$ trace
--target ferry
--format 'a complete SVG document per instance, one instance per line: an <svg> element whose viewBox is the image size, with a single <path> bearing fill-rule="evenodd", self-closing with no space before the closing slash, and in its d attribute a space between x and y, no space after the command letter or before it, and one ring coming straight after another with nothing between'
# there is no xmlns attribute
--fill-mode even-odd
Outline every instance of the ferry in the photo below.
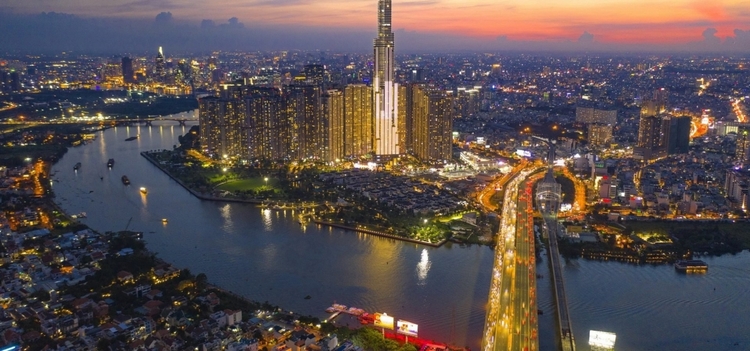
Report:
<svg viewBox="0 0 750 351"><path fill-rule="evenodd" d="M114 164L114 159L110 158L107 163L107 167L110 168L112 168Z"/></svg>
<svg viewBox="0 0 750 351"><path fill-rule="evenodd" d="M74 170L76 170L80 169L81 165L81 163L79 162L74 165Z"/></svg>
<svg viewBox="0 0 750 351"><path fill-rule="evenodd" d="M123 184L125 185L129 185L130 183L130 181L126 175L123 175L121 179Z"/></svg>
<svg viewBox="0 0 750 351"><path fill-rule="evenodd" d="M707 272L708 266L704 261L700 260L681 260L676 262L674 266L677 271L686 272Z"/></svg>
<svg viewBox="0 0 750 351"><path fill-rule="evenodd" d="M139 190L142 194L146 195L147 193L147 189L145 187L141 187Z"/></svg>

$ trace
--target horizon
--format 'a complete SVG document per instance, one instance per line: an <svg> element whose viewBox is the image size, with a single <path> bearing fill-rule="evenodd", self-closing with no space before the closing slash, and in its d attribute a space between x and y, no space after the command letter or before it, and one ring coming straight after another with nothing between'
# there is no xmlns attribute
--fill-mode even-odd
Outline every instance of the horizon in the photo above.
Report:
<svg viewBox="0 0 750 351"><path fill-rule="evenodd" d="M0 6L0 31L8 34L0 38L0 46L7 51L46 53L65 51L91 52L149 52L154 47L163 46L172 52L314 50L359 53L369 52L376 33L376 0L358 0L342 3L331 0L258 0L241 4L234 0L222 0L209 3L189 1L177 4L169 0L116 0L104 4L92 0L51 2L47 0L8 0L8 4ZM606 4L563 0L553 5L513 0L498 4L482 0L473 0L469 3L452 0L412 0L393 2L393 20L397 53L428 53L513 51L518 52L661 53L750 53L750 12L741 1L734 0L708 4L684 0L671 0L658 4L649 4L644 1L634 4L620 0L609 0Z"/></svg>

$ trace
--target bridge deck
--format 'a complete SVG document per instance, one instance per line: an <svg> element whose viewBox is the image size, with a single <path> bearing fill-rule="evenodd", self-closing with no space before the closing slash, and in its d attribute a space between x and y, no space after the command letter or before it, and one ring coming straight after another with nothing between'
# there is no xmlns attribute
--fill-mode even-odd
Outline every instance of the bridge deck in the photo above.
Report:
<svg viewBox="0 0 750 351"><path fill-rule="evenodd" d="M563 278L562 273L562 265L560 261L558 245L557 241L558 235L558 224L556 218L548 218L545 218L545 231L547 231L549 240L549 254L553 279L554 282L553 287L555 295L561 346L563 351L575 351L575 342L572 329L572 324L570 319Z"/></svg>

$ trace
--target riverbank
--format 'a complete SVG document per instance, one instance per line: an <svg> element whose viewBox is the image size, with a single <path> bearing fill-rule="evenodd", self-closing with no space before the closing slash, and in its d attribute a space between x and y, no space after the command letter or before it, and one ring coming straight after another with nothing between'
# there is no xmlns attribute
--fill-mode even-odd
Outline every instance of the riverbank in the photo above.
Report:
<svg viewBox="0 0 750 351"><path fill-rule="evenodd" d="M267 200L251 199L238 199L209 196L192 189L181 180L173 175L145 151L139 154L146 159L173 180L189 192L194 196L202 200L253 204L265 207L272 207L277 206L281 209L286 209L285 202L271 202ZM325 225L333 227L397 240L434 247L440 247L448 241L448 238L442 240L435 243L394 235L377 231L361 228L357 224L357 228L337 223L317 220L313 220L314 224Z"/></svg>
<svg viewBox="0 0 750 351"><path fill-rule="evenodd" d="M417 244L429 246L437 248L445 244L449 239L444 239L438 242L434 243L403 237L377 231L356 227L346 226L346 225L330 222L315 220L313 222L320 225L324 225L336 228L368 234L376 236L398 240Z"/></svg>

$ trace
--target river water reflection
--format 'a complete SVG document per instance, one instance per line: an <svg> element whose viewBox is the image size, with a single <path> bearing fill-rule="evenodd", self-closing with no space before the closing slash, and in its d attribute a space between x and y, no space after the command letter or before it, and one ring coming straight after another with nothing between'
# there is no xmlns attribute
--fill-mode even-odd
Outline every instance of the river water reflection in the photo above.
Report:
<svg viewBox="0 0 750 351"><path fill-rule="evenodd" d="M269 302L293 311L325 318L324 309L334 302L390 314L419 324L420 337L479 349L494 251L487 247L447 245L438 249L313 225L301 226L293 217L294 211L271 211L244 204L212 202L198 200L139 155L140 151L171 148L189 128L166 122L162 125L119 127L100 132L91 144L71 149L53 168L53 188L58 203L69 213L87 212L85 223L98 231L134 230L143 231L148 248L166 260L197 273L205 272L211 282L255 300ZM577 344L585 351L589 328L618 332L618 350L737 350L750 348L750 311L741 297L750 287L750 254L709 260L710 272L698 277L679 275L669 266L639 267L624 264L577 261L565 265L566 283ZM538 269L546 277L539 280L539 306L545 313L540 318L540 350L554 350L554 318L546 262L543 258ZM105 166L109 157L116 160L111 171ZM131 185L126 187L121 181L123 174L129 177ZM82 168L75 173L72 165L81 161ZM147 196L137 191L140 186L148 188ZM133 141L124 140L137 134L141 137Z"/></svg>

